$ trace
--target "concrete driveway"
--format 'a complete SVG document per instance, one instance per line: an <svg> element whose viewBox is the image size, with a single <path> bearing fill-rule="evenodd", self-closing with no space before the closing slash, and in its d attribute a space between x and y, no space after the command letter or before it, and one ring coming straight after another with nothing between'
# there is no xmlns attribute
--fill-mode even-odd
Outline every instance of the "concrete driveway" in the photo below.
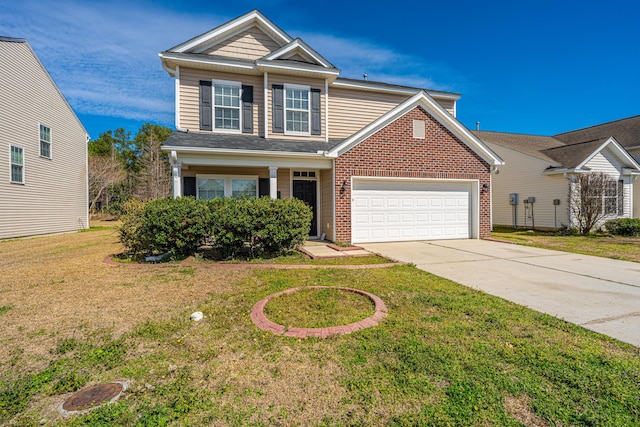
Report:
<svg viewBox="0 0 640 427"><path fill-rule="evenodd" d="M551 315L640 347L640 264L629 262L482 240L448 240L442 241L379 243L359 245L372 252L397 260L415 264L420 269L465 285Z"/></svg>

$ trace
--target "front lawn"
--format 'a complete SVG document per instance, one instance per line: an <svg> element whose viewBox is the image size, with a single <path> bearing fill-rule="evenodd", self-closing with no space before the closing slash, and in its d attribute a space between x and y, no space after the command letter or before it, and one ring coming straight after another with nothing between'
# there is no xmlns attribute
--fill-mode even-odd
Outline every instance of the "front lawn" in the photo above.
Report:
<svg viewBox="0 0 640 427"><path fill-rule="evenodd" d="M114 231L100 230L78 234L0 243L0 307L9 307L0 312L0 424L13 420L18 425L52 424L66 426L226 425L413 426L511 426L592 425L625 426L640 424L640 350L562 321L470 289L407 266L361 270L295 270L251 269L233 270L178 266L166 268L110 266L101 263L105 256L118 251ZM390 314L380 325L337 338L300 340L273 335L254 326L248 314L255 302L284 289L314 285L356 288L376 294L385 301ZM128 379L131 387L119 401L83 415L62 419L55 408L70 393L88 383ZM202 322L190 322L189 315L198 309L206 315Z"/></svg>
<svg viewBox="0 0 640 427"><path fill-rule="evenodd" d="M596 234L589 236L563 236L555 232L533 231L503 227L495 227L491 234L492 238L529 246L574 253L597 256L636 262L640 262L640 237L629 237L613 236L602 234Z"/></svg>

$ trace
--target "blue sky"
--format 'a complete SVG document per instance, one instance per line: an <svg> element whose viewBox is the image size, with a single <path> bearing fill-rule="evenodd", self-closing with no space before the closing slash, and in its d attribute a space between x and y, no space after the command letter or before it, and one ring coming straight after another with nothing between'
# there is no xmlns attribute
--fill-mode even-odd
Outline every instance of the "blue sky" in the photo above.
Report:
<svg viewBox="0 0 640 427"><path fill-rule="evenodd" d="M365 72L372 80L461 93L457 116L467 127L474 128L477 120L483 130L549 135L640 114L640 25L640 3L632 0L588 1L530 0L482 2L478 1L351 1L295 2L283 0L185 1L0 0L0 35L27 38L93 138L106 130L124 127L134 133L144 121L174 127L174 82L162 69L156 54L257 7L292 37L300 37L343 71L341 77L361 78Z"/></svg>

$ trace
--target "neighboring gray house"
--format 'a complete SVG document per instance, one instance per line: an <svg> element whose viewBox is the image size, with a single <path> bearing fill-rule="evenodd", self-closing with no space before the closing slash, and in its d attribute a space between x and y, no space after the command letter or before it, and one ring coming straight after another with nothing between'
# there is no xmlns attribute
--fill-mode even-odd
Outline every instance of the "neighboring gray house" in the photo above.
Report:
<svg viewBox="0 0 640 427"><path fill-rule="evenodd" d="M540 136L481 131L473 132L507 163L492 178L492 224L497 225L515 225L519 227L558 228L571 224L569 201L569 191L571 180L581 173L602 172L614 178L617 183L604 197L608 200L605 206L607 218L626 217L640 217L640 139L640 116L628 118L552 136ZM517 205L510 204L510 194L518 194Z"/></svg>
<svg viewBox="0 0 640 427"><path fill-rule="evenodd" d="M0 239L78 230L88 228L87 132L26 40L0 36Z"/></svg>

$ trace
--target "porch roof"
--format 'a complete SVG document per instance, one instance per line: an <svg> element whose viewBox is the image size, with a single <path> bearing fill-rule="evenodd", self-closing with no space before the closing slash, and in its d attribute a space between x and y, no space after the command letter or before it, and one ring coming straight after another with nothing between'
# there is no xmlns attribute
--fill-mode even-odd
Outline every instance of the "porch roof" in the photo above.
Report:
<svg viewBox="0 0 640 427"><path fill-rule="evenodd" d="M295 153L302 154L306 153L311 154L330 150L341 143L344 139L330 139L329 142L321 141L314 141L274 139L272 138L266 139L262 137L252 135L232 134L210 133L186 132L178 132L174 131L165 141L162 149L167 150L185 148L234 150L245 151Z"/></svg>

